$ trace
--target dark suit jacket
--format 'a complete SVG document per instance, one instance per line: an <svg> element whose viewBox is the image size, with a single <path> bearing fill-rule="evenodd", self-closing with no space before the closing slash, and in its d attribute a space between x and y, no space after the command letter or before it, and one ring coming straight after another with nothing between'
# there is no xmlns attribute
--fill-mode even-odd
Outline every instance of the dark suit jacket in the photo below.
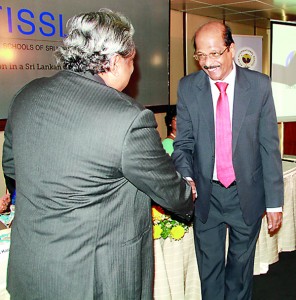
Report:
<svg viewBox="0 0 296 300"><path fill-rule="evenodd" d="M283 181L282 166L279 147L277 123L270 81L266 75L236 66L236 76L234 96L232 127L232 141L233 163L236 176L238 194L245 222L250 225L264 213L266 207L270 208L282 206L283 202ZM209 79L203 70L181 79L178 90L177 119L177 136L175 140L173 158L176 168L182 175L194 178L197 186L198 199L195 206L195 214L202 222L206 222L210 205L210 198L212 186L211 182L213 174L215 155L215 137L213 105Z"/></svg>
<svg viewBox="0 0 296 300"><path fill-rule="evenodd" d="M70 71L63 71L50 78L41 78L30 83L21 90L13 101L7 122L3 155L3 167L6 175L16 179L17 198L15 219L13 224L8 273L8 289L14 299L78 300L105 299L152 299L153 256L152 249L151 197L155 202L189 220L193 208L191 189L176 172L170 157L163 150L153 113L140 105L124 94L97 81L92 76L86 77Z"/></svg>

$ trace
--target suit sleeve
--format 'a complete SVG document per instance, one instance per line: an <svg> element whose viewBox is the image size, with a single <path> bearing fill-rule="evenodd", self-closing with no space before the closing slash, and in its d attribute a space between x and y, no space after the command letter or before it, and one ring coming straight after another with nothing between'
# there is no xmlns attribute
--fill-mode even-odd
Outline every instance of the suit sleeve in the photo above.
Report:
<svg viewBox="0 0 296 300"><path fill-rule="evenodd" d="M10 118L8 118L5 129L4 138L3 150L2 157L2 166L4 174L4 176L7 188L9 191L12 195L15 189L15 173L14 162L12 144L12 135Z"/></svg>
<svg viewBox="0 0 296 300"><path fill-rule="evenodd" d="M177 118L177 135L174 141L174 151L172 155L173 160L177 171L181 173L183 177L189 177L194 178L193 165L194 140L193 134L192 121L182 93L182 79L181 81L178 90Z"/></svg>
<svg viewBox="0 0 296 300"><path fill-rule="evenodd" d="M266 91L261 113L259 129L260 151L262 161L263 171L264 187L265 191L266 207L269 208L279 207L283 205L284 194L283 189L283 178L282 163L279 148L278 129L276 116L270 81L269 79L263 82L268 86L261 88Z"/></svg>
<svg viewBox="0 0 296 300"><path fill-rule="evenodd" d="M143 110L136 118L133 122L125 138L122 155L122 171L124 176L134 185L140 190L146 194L154 201L166 209L187 220L191 219L193 208L191 189L188 183L177 173L170 157L163 149L159 135L156 129L156 124L153 113L148 110Z"/></svg>

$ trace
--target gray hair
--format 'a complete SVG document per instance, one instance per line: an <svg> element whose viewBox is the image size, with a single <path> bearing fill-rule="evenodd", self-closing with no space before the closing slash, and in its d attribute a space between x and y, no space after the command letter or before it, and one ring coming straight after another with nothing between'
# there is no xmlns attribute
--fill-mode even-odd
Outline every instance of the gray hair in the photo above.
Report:
<svg viewBox="0 0 296 300"><path fill-rule="evenodd" d="M82 72L89 71L93 74L105 72L110 70L110 59L115 54L119 54L125 58L134 54L135 50L135 45L132 37L134 33L134 29L132 24L125 16L120 13L103 8L96 12L84 13L74 16L67 22L68 34L63 41L63 46L60 46L55 52L56 62L65 69L71 70L77 72Z"/></svg>

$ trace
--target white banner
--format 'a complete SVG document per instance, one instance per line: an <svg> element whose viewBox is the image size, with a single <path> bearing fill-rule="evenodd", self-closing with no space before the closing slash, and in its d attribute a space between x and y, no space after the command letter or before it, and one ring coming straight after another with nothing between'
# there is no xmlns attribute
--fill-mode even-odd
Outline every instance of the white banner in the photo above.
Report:
<svg viewBox="0 0 296 300"><path fill-rule="evenodd" d="M234 40L236 49L235 60L236 64L242 67L257 71L262 72L262 36L239 35L233 35Z"/></svg>
<svg viewBox="0 0 296 300"><path fill-rule="evenodd" d="M168 98L168 75L169 9L168 1L162 0L139 1L135 0L101 0L97 1L89 0L49 0L0 0L0 119L6 119L8 110L11 100L18 90L30 81L38 77L48 77L60 70L52 54L61 43L66 31L66 21L74 15L84 12L96 11L105 7L124 14L131 20L135 28L134 40L137 48L137 55L135 59L135 70L125 92L144 105L150 106L167 104Z"/></svg>

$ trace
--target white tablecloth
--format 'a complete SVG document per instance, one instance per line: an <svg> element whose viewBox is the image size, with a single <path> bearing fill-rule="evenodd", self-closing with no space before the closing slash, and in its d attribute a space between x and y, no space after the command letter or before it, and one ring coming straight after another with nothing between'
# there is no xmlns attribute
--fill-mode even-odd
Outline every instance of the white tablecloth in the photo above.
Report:
<svg viewBox="0 0 296 300"><path fill-rule="evenodd" d="M283 219L282 226L278 233L272 236L269 235L267 229L267 220L264 216L260 234L257 242L254 269L254 274L257 275L266 273L269 269L269 265L278 261L279 259L279 253L284 251L288 252L296 250L296 164L294 163L283 161L284 183L284 196Z"/></svg>
<svg viewBox="0 0 296 300"><path fill-rule="evenodd" d="M195 254L193 233L193 229L191 226L188 233L186 233L182 240L178 241L167 239L159 239L154 241L155 265L154 290L154 299L165 300L182 300L197 299L197 294L200 298L201 293L197 263Z"/></svg>

